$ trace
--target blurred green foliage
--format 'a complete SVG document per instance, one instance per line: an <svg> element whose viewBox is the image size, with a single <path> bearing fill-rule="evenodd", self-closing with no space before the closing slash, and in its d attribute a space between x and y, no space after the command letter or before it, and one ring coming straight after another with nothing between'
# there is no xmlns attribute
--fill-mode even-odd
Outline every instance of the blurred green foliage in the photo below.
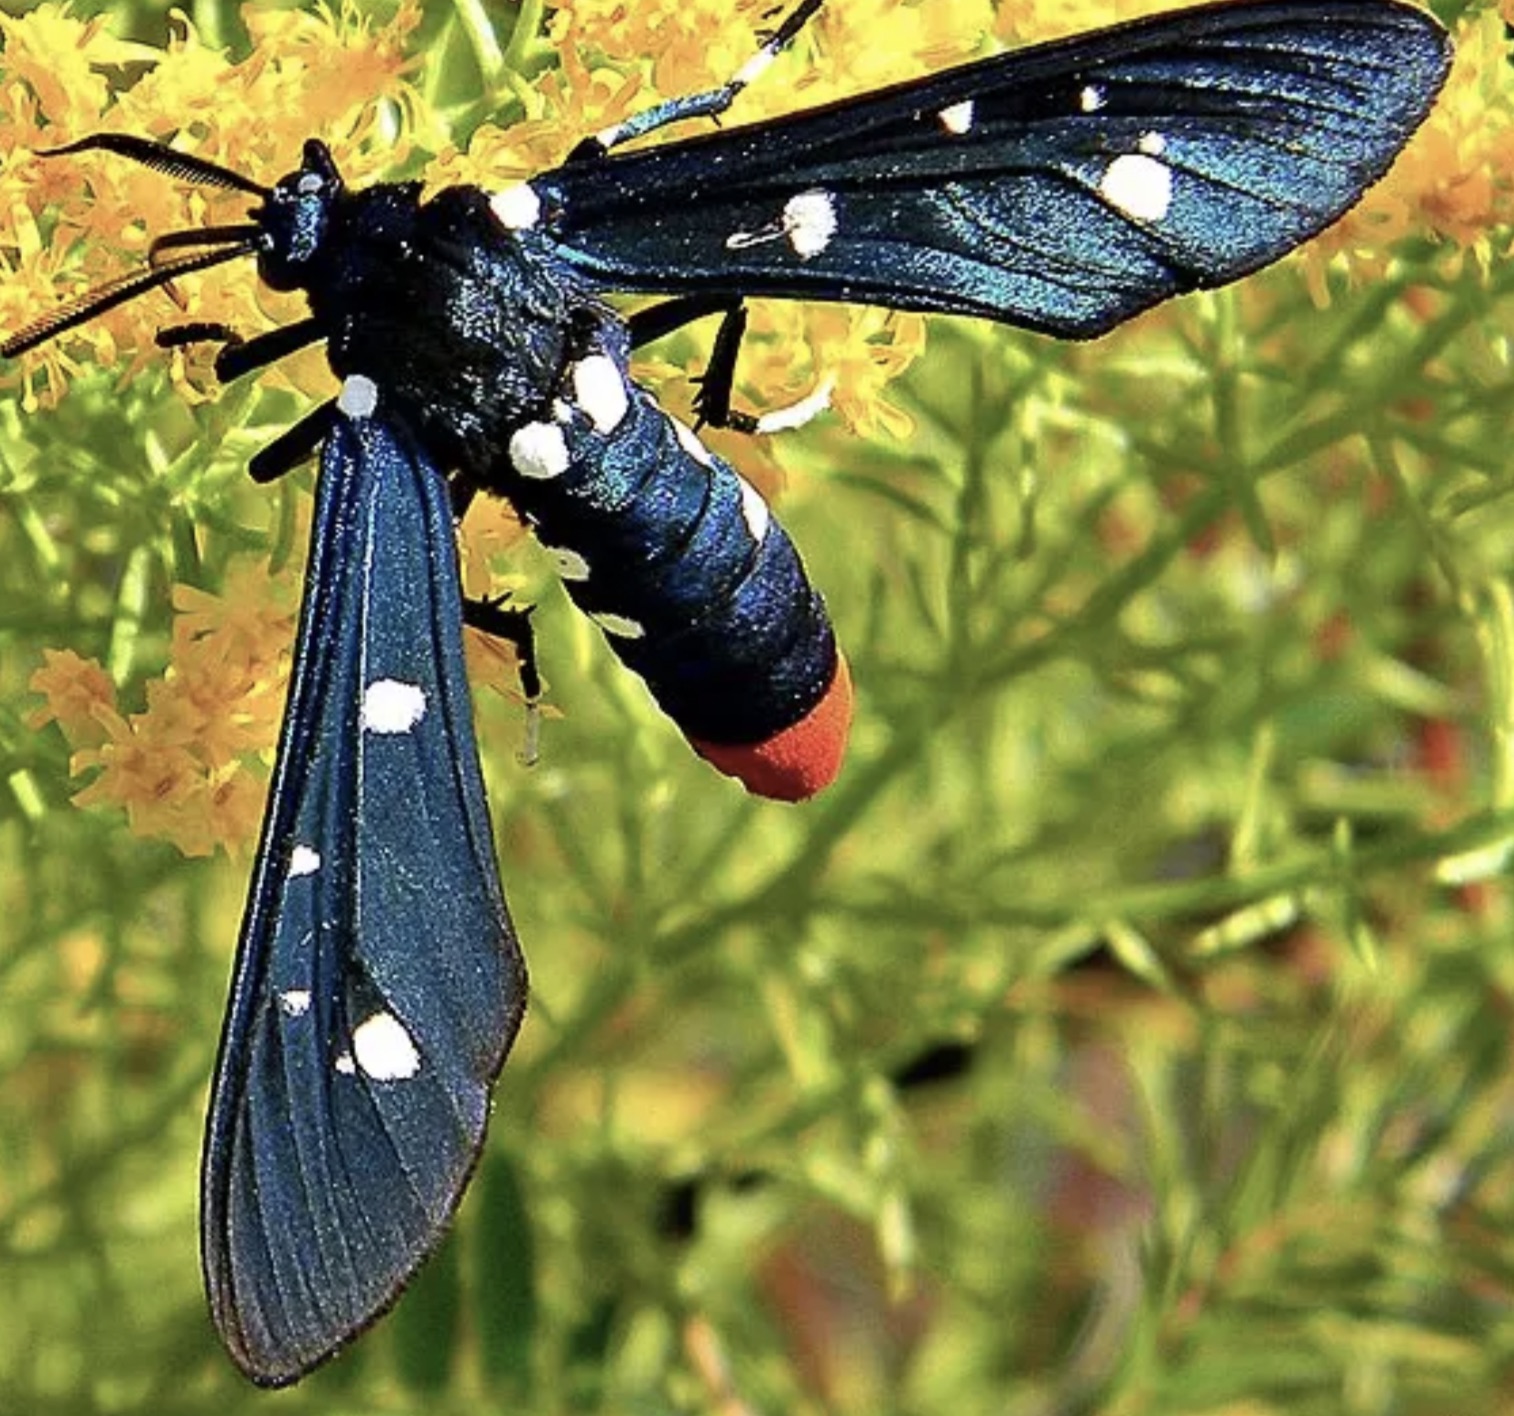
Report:
<svg viewBox="0 0 1514 1416"><path fill-rule="evenodd" d="M701 765L545 579L538 626L555 705L538 768L518 767L519 710L487 694L477 708L506 887L533 972L533 1010L498 1092L490 1152L450 1244L386 1323L327 1371L277 1398L247 1388L218 1353L198 1292L194 1208L199 1125L248 860L186 861L104 813L75 810L63 739L28 727L28 681L46 647L108 657L130 621L127 686L162 668L171 620L167 583L195 572L207 522L225 554L277 544L307 486L245 488L238 403L186 410L151 368L122 390L101 372L46 415L0 409L0 1413L715 1411L906 1413L1497 1413L1514 1405L1510 889L1514 520L1507 266L1449 259L1425 243L1374 285L1335 285L1321 308L1287 266L1083 348L941 319L929 355L891 395L918 424L907 442L866 444L826 420L783 441L786 521L830 601L860 689L853 756L833 791L801 808L755 802ZM173 480L154 476L163 445L203 449ZM66 579L42 551L68 546Z"/></svg>

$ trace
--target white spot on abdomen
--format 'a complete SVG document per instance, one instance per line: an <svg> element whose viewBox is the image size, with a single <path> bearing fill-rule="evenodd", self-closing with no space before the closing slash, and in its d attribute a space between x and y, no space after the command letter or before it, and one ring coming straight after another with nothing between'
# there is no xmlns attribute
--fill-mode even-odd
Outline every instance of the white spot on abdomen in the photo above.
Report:
<svg viewBox="0 0 1514 1416"><path fill-rule="evenodd" d="M944 130L949 134L960 136L970 131L974 121L974 101L970 98L941 109L937 116Z"/></svg>
<svg viewBox="0 0 1514 1416"><path fill-rule="evenodd" d="M508 454L512 466L519 475L536 480L546 480L562 475L570 465L569 453L562 429L553 423L536 422L524 425L511 435L508 446Z"/></svg>
<svg viewBox="0 0 1514 1416"><path fill-rule="evenodd" d="M368 1077L377 1081L405 1080L416 1075L420 1067L420 1055L412 1038L404 1026L394 1014L385 1011L374 1013L357 1026L352 1035L352 1054L357 1066ZM340 1071L342 1060L339 1056L337 1066Z"/></svg>
<svg viewBox="0 0 1514 1416"><path fill-rule="evenodd" d="M519 182L506 187L494 194L489 202L490 210L503 227L509 230L521 230L535 226L541 218L541 200L529 182Z"/></svg>
<svg viewBox="0 0 1514 1416"><path fill-rule="evenodd" d="M1172 199L1172 171L1164 162L1146 152L1118 156L1108 166L1099 185L1100 196L1128 216L1137 220L1156 223L1164 220L1169 212Z"/></svg>
<svg viewBox="0 0 1514 1416"><path fill-rule="evenodd" d="M754 542L760 544L763 540L770 521L770 515L767 503L755 487L738 473L742 503L742 514Z"/></svg>
<svg viewBox="0 0 1514 1416"><path fill-rule="evenodd" d="M373 380L363 375L355 374L345 379L336 401L338 409L349 417L358 419L370 417L376 408L379 390Z"/></svg>
<svg viewBox="0 0 1514 1416"><path fill-rule="evenodd" d="M685 453L695 462L706 469L712 466L712 454L691 428L676 417L667 414L676 438Z"/></svg>
<svg viewBox="0 0 1514 1416"><path fill-rule="evenodd" d="M426 709L426 695L418 685L391 679L379 679L368 685L365 691L361 711L361 726L367 732L390 735L409 733L424 716Z"/></svg>
<svg viewBox="0 0 1514 1416"><path fill-rule="evenodd" d="M570 374L576 403L583 410L600 434L609 434L620 424L628 411L628 395L619 370L612 359L604 355L591 355L573 365Z"/></svg>

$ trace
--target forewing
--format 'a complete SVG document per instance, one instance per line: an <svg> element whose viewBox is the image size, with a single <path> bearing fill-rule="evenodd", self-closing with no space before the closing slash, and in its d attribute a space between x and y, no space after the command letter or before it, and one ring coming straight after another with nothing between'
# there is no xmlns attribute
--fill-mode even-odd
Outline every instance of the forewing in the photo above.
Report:
<svg viewBox="0 0 1514 1416"><path fill-rule="evenodd" d="M986 315L1064 336L1092 336L1174 293L1228 282L1271 261L1338 218L1382 174L1428 111L1449 63L1445 34L1430 16L1387 0L1342 3L1236 3L1196 8L1013 53L809 112L638 152L572 162L535 180L546 231L566 259L608 287L680 293L702 291L842 300Z"/></svg>
<svg viewBox="0 0 1514 1416"><path fill-rule="evenodd" d="M380 421L339 417L325 447L290 695L250 901L242 932L209 1118L202 1183L202 1258L213 1316L232 1357L259 1384L287 1384L324 1359L389 1305L444 1232L483 1143L491 1086L518 1028L526 997L525 972L499 884L463 663L460 593L448 489L440 473Z"/></svg>

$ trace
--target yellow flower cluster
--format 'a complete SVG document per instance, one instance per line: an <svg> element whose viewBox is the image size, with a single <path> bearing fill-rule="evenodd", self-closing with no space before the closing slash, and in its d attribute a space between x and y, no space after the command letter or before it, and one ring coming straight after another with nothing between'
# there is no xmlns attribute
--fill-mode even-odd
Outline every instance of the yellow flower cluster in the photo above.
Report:
<svg viewBox="0 0 1514 1416"><path fill-rule="evenodd" d="M32 728L56 721L74 750L72 772L98 771L95 780L74 799L80 806L107 805L125 809L133 831L170 840L187 855L206 855L219 845L234 849L253 838L261 809L262 783L244 768L275 739L282 707L293 618L288 583L273 580L261 563L241 562L234 567L223 595L214 596L187 586L176 587L172 663L164 677L147 685L147 710L126 717L118 710L114 683L101 666L70 651L49 651L30 684L47 702L28 719Z"/></svg>

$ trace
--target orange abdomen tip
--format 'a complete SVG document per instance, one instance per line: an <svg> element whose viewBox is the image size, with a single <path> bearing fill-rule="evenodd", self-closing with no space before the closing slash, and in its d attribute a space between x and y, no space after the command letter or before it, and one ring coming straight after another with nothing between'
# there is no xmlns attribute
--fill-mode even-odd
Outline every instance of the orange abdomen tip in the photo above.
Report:
<svg viewBox="0 0 1514 1416"><path fill-rule="evenodd" d="M710 743L689 739L695 751L720 771L737 779L753 794L784 801L800 801L816 794L835 780L844 757L852 715L852 687L847 662L838 649L835 674L823 697L800 721L760 743L739 745Z"/></svg>

